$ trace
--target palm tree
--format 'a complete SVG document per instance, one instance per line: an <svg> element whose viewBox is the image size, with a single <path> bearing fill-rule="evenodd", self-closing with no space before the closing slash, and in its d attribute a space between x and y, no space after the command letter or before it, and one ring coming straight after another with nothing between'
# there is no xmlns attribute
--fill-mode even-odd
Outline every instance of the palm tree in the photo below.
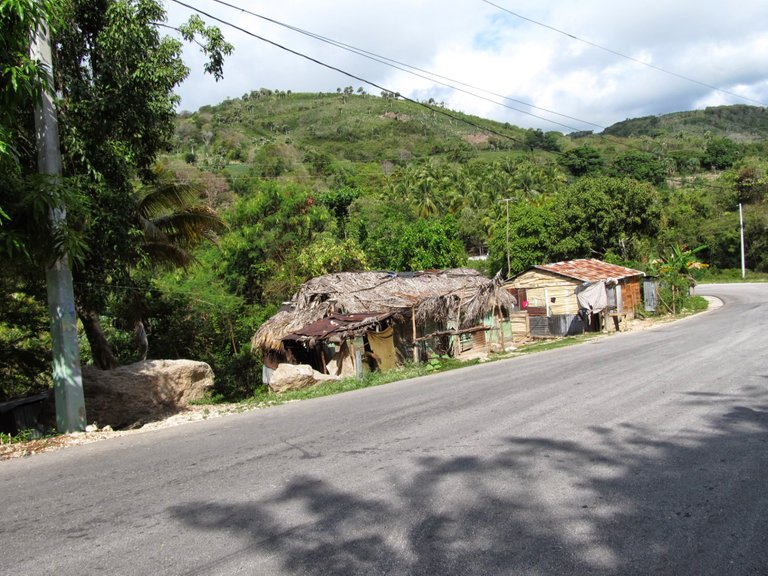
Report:
<svg viewBox="0 0 768 576"><path fill-rule="evenodd" d="M154 168L155 180L140 189L136 206L136 216L142 235L139 247L150 266L187 267L194 261L193 249L205 240L215 241L216 234L226 229L226 225L214 210L200 202L197 188L193 185L176 181L174 175L160 168ZM115 368L120 364L101 328L98 312L79 306L78 311L96 365L103 370ZM132 298L132 302L129 323L139 335L143 330L141 310L144 306L140 298ZM134 262L134 268L139 268L142 262Z"/></svg>
<svg viewBox="0 0 768 576"><path fill-rule="evenodd" d="M176 182L174 175L157 167L155 171L156 181L142 188L137 205L137 215L143 235L141 248L147 255L151 265L186 267L195 260L191 250L204 241L215 241L217 234L228 228L224 222L212 208L200 202L197 187L189 183Z"/></svg>

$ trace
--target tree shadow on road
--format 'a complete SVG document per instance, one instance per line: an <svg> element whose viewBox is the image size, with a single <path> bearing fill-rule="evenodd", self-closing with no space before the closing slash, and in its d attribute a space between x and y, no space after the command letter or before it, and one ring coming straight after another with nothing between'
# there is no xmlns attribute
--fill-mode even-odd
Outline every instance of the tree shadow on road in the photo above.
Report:
<svg viewBox="0 0 768 576"><path fill-rule="evenodd" d="M308 474L293 479L273 497L252 503L190 502L170 510L183 527L219 537L234 537L244 544L235 553L217 558L189 573L226 572L227 563L249 564L268 558L280 572L302 574L740 574L768 574L768 400L763 389L741 398L729 397L703 429L670 436L628 424L592 429L589 443L544 437L505 437L458 457L423 456L404 475L394 468L386 479L353 486L334 483ZM691 396L690 402L720 402L717 398Z"/></svg>

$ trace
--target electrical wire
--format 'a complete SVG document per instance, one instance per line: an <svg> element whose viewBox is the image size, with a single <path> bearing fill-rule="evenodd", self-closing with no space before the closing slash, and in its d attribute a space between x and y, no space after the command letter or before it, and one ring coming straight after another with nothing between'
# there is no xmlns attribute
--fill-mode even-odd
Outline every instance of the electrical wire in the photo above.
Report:
<svg viewBox="0 0 768 576"><path fill-rule="evenodd" d="M476 86L429 71L355 46L320 35L251 11L222 0L213 0L214 2L304 35L399 70L455 90L529 116L559 125L570 130L579 130L578 128L555 121L490 99L457 87L457 85L482 92L486 94L564 118L602 129L607 127L595 123L516 99ZM446 80L444 82L435 79Z"/></svg>
<svg viewBox="0 0 768 576"><path fill-rule="evenodd" d="M399 98L454 120L464 123L477 129L523 145L529 147L524 141L486 126L482 126L463 117L455 115L442 108L435 107L423 102L402 95L398 92L388 89L376 83L332 65L263 37L228 21L190 5L180 0L170 0L173 2L195 12L278 48L366 84L374 87L385 93L393 94ZM300 29L254 13L220 0L213 0L218 3L297 31ZM631 144L609 135L597 134L599 138L618 144L626 148L645 153L649 153L642 148ZM549 119L536 117L574 130L577 129ZM714 189L722 190L723 188L715 185L709 184ZM575 120L600 127L596 124L577 119ZM556 156L563 156L563 152L556 152ZM312 33L306 33L314 37L321 37ZM336 45L343 45L334 41L330 42ZM474 94L468 93L476 97L483 98ZM656 154L655 156L664 157L663 155ZM505 105L490 101L498 105Z"/></svg>
<svg viewBox="0 0 768 576"><path fill-rule="evenodd" d="M518 18L566 36L572 39L598 49L602 50L611 54L634 62L663 73L707 88L734 97L757 104L761 106L766 106L766 104L760 101L722 89L718 87L701 81L660 67L595 43L584 39L565 31L527 17L503 7L489 0L480 0L480 1Z"/></svg>
<svg viewBox="0 0 768 576"><path fill-rule="evenodd" d="M462 122L475 128L521 144L525 144L522 140L488 127L482 126L463 117L455 115L445 110L411 98L386 88L374 82L308 55L263 37L237 25L178 0L171 1L229 27L290 53L368 85L407 101L457 121Z"/></svg>

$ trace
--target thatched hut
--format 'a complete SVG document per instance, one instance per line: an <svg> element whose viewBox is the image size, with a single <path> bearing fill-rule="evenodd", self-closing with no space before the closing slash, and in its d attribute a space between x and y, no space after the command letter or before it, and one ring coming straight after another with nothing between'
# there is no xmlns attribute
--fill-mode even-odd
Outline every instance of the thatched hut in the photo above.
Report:
<svg viewBox="0 0 768 576"><path fill-rule="evenodd" d="M272 369L282 362L305 363L324 373L343 374L356 355L378 368L386 368L410 355L415 358L423 353L424 343L431 342L434 348L455 355L462 350L457 344L463 335L487 331L489 318L510 312L516 301L501 285L500 277L491 281L474 269L455 269L409 273L379 272L341 272L318 277L304 283L282 310L263 324L252 339L252 349L261 353L265 367Z"/></svg>

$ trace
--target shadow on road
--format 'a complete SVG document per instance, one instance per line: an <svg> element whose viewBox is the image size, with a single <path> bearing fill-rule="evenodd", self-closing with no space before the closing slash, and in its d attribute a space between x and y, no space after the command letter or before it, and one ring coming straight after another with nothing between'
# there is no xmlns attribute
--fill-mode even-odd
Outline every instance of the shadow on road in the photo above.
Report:
<svg viewBox="0 0 768 576"><path fill-rule="evenodd" d="M308 474L293 479L272 498L248 503L192 502L171 508L172 516L187 529L238 539L243 545L236 553L216 559L190 573L226 572L228 563L246 564L268 557L285 573L310 574L693 574L768 575L768 399L762 389L714 410L706 431L672 436L629 425L593 429L589 444L560 439L508 437L460 457L427 456L415 459L416 469L401 477L395 468L381 485L370 483L361 488L332 483ZM718 398L692 396L691 402L719 402Z"/></svg>

